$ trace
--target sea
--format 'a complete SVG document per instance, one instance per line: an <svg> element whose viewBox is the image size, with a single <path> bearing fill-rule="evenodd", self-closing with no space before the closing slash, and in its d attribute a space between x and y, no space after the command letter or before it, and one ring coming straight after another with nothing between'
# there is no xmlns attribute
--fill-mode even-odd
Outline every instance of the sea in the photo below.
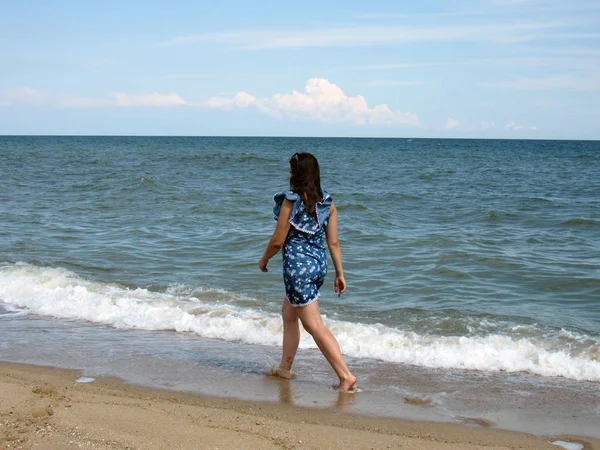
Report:
<svg viewBox="0 0 600 450"><path fill-rule="evenodd" d="M344 413L463 423L477 427L495 427L544 434L570 433L600 438L600 141L229 137L0 136L0 360L78 369L88 377L115 376L132 383L193 393L331 409ZM358 376L359 392L346 394L334 390L337 378L309 335L303 333L291 383L265 375L279 363L282 335L280 312L284 296L280 254L271 260L267 274L256 266L273 231L273 194L289 188L289 158L296 152L312 152L320 161L322 186L331 194L339 212L339 232L348 291L339 298L333 291L333 263L318 301L325 322L338 340L349 367Z"/></svg>

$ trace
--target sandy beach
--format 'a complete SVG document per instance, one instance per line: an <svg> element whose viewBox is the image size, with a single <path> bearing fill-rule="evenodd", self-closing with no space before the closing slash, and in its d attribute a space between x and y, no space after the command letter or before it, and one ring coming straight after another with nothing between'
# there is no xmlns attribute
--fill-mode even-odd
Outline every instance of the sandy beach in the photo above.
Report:
<svg viewBox="0 0 600 450"><path fill-rule="evenodd" d="M538 437L530 435L481 427L442 423L420 422L357 416L341 412L303 408L277 403L250 402L201 396L134 386L113 378L98 378L88 383L76 382L82 376L79 371L0 362L0 448L25 449L36 448L53 450L72 448L116 449L338 449L378 449L382 448L425 449L560 449L551 442L558 440L580 442L588 449L600 449L598 440L568 436Z"/></svg>

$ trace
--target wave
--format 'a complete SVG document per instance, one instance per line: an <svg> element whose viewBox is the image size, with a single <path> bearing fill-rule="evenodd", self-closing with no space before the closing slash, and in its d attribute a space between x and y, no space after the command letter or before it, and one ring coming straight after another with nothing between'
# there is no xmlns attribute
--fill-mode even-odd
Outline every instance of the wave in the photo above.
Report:
<svg viewBox="0 0 600 450"><path fill-rule="evenodd" d="M254 163L265 164L272 163L273 160L267 157L252 153L242 153L240 154L234 154L218 155L218 159L223 163L228 164L256 164Z"/></svg>
<svg viewBox="0 0 600 450"><path fill-rule="evenodd" d="M222 290L188 286L173 286L161 293L141 288L129 289L119 285L87 280L63 268L38 267L24 263L0 265L0 301L37 314L60 318L84 320L127 329L162 330L193 333L204 337L264 345L280 345L282 330L281 320L278 314L261 310L259 299L251 299ZM448 336L415 332L378 324L359 323L325 318L326 323L339 340L343 352L350 357L375 359L434 368L516 372L523 371L544 376L558 376L577 380L600 381L600 341L589 336L561 330L553 333L541 329L525 338L505 327L496 328L488 334ZM313 340L303 330L301 348L316 348Z"/></svg>
<svg viewBox="0 0 600 450"><path fill-rule="evenodd" d="M519 214L498 210L488 210L483 217L483 222L497 222L504 221L508 219L515 219L519 218Z"/></svg>
<svg viewBox="0 0 600 450"><path fill-rule="evenodd" d="M346 203L348 204L343 204L337 207L338 210L342 212L356 212L360 213L366 211L370 210L369 209L366 205L358 203Z"/></svg>
<svg viewBox="0 0 600 450"><path fill-rule="evenodd" d="M595 226L600 225L600 221L594 220L595 219L579 218L571 218L573 219L568 219L563 221L560 225L571 226Z"/></svg>
<svg viewBox="0 0 600 450"><path fill-rule="evenodd" d="M444 266L438 266L434 268L424 272L427 274L434 275L440 275L446 277L458 279L467 278L469 277L469 274L465 272Z"/></svg>
<svg viewBox="0 0 600 450"><path fill-rule="evenodd" d="M25 309L21 309L9 304L1 305L0 303L0 318L11 318L23 316L28 315L29 311Z"/></svg>
<svg viewBox="0 0 600 450"><path fill-rule="evenodd" d="M553 200L549 198L541 197L530 197L523 200L533 203L553 203Z"/></svg>
<svg viewBox="0 0 600 450"><path fill-rule="evenodd" d="M156 184L155 179L149 176L146 177L142 176L139 180L141 184L151 185L155 185Z"/></svg>
<svg viewBox="0 0 600 450"><path fill-rule="evenodd" d="M23 311L14 312L4 313L0 313L0 318L11 318L23 316L30 314L29 313L29 312L25 310Z"/></svg>

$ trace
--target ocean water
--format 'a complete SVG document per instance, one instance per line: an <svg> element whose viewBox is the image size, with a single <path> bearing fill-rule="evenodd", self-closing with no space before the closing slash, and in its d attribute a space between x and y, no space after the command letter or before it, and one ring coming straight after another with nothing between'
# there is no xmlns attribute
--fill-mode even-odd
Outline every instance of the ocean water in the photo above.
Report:
<svg viewBox="0 0 600 450"><path fill-rule="evenodd" d="M424 408L406 407L405 397L426 397L430 419L474 421L469 412L501 426L544 432L558 422L566 430L599 436L600 407L600 142L475 140L162 137L7 137L0 137L0 359L85 368L91 373L115 375L160 386L223 394L214 384L230 377L226 395L249 397L234 385L237 376L251 378L262 398L271 398L273 385L262 386L264 367L277 363L282 330L279 313L283 296L280 255L271 261L266 275L256 265L273 230L272 194L287 188L290 156L297 151L311 151L320 161L322 182L338 206L344 267L349 289L340 299L333 293L331 273L323 287L320 308L366 392L357 397L353 412L420 417ZM318 399L320 389L336 380L309 336L304 333L297 365L296 398ZM200 383L183 368L204 373L213 384ZM521 425L524 409L537 427ZM557 416L548 424L549 410Z"/></svg>

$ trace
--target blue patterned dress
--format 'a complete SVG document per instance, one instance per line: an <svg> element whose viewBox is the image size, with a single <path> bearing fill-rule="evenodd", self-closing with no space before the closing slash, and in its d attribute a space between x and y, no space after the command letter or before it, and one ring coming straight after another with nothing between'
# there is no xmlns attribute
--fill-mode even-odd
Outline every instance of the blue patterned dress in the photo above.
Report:
<svg viewBox="0 0 600 450"><path fill-rule="evenodd" d="M284 198L294 202L289 222L291 226L282 249L283 259L283 276L287 298L292 306L299 307L306 306L319 298L319 290L323 283L327 272L327 258L324 238L327 225L329 221L332 197L323 189L323 201L316 204L317 220L308 213L300 196L290 191L283 191L274 195L275 206L273 210L275 220L278 219Z"/></svg>

